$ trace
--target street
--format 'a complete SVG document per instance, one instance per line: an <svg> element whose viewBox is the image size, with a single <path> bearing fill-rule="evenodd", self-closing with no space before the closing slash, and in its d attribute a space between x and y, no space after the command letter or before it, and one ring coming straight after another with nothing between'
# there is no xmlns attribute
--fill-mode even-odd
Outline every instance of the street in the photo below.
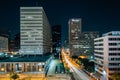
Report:
<svg viewBox="0 0 120 80"><path fill-rule="evenodd" d="M47 80L69 80L69 76L65 74L65 72L63 64L62 65L61 60L57 59L53 59L50 64L49 69L47 73Z"/></svg>
<svg viewBox="0 0 120 80"><path fill-rule="evenodd" d="M78 65L67 55L66 54L64 50L62 50L62 53L64 57L65 62L67 63L70 69L73 73L75 79L78 80L90 80L90 77L82 71Z"/></svg>

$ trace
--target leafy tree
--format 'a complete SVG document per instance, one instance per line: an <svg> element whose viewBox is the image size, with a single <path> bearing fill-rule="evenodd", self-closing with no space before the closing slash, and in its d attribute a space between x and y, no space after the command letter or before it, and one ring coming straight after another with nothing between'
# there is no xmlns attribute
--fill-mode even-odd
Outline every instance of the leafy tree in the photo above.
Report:
<svg viewBox="0 0 120 80"><path fill-rule="evenodd" d="M120 80L120 74L118 73L114 73L111 77L112 80Z"/></svg>
<svg viewBox="0 0 120 80"><path fill-rule="evenodd" d="M79 57L77 56L72 56L72 59L77 59Z"/></svg>
<svg viewBox="0 0 120 80"><path fill-rule="evenodd" d="M14 80L15 80L20 77L19 76L17 73L11 73L10 75L10 79L11 78Z"/></svg>
<svg viewBox="0 0 120 80"><path fill-rule="evenodd" d="M85 58L81 59L83 58L78 58L79 61L84 64L85 71L86 70L90 72L94 72L94 62L90 62L89 59Z"/></svg>

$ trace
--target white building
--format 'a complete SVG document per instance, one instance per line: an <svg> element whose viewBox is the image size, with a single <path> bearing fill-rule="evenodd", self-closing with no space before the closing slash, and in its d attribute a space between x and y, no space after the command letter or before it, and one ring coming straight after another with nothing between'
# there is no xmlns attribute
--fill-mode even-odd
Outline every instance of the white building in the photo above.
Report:
<svg viewBox="0 0 120 80"><path fill-rule="evenodd" d="M8 38L0 36L0 52L8 52Z"/></svg>
<svg viewBox="0 0 120 80"><path fill-rule="evenodd" d="M51 32L50 25L48 21L47 17L42 7L20 7L20 27L21 43L21 53L24 54L40 54L40 55L45 53L50 52L50 51L51 45L50 47L51 39Z"/></svg>
<svg viewBox="0 0 120 80"><path fill-rule="evenodd" d="M101 79L102 80L109 80L110 76L115 73L115 72L120 73L120 31L111 31L113 32L109 32L105 34L102 35L104 36L94 39L94 45L95 51L94 49L95 61L95 69L98 73L102 74Z"/></svg>

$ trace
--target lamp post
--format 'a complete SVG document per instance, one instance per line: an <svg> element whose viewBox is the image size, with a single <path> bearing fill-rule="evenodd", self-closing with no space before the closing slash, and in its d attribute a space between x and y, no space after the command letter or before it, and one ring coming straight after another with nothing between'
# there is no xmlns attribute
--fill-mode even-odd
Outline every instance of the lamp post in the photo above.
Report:
<svg viewBox="0 0 120 80"><path fill-rule="evenodd" d="M2 73L4 71L6 70L3 68L1 68Z"/></svg>

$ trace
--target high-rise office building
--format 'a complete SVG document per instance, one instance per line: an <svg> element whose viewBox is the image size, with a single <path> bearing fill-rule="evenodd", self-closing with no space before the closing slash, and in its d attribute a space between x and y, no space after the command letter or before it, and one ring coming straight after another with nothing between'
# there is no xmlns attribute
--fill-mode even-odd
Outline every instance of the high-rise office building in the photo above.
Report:
<svg viewBox="0 0 120 80"><path fill-rule="evenodd" d="M39 76L39 79L44 76L45 76L48 71L49 65L52 59L50 54L46 52L50 52L51 45L50 47L51 39L51 32L49 23L44 11L42 7L21 7L20 10L20 35L21 41L19 38L19 34L16 35L15 40L11 43L11 47L15 48L15 47L17 48L13 50L18 50L19 48L19 39L21 42L21 51L23 55L18 54L10 55L2 53L4 50L5 52L5 48L8 48L8 38L0 37L0 48L2 52L0 52L0 75L5 73L5 77L7 77L9 76L6 76L6 72L8 74L12 72L19 73L21 73L20 78L24 78L25 80L26 76L35 76L34 77L34 78ZM43 53L47 53L48 54L46 54ZM40 55L42 54L44 54L44 55ZM32 80L33 77L31 77Z"/></svg>
<svg viewBox="0 0 120 80"><path fill-rule="evenodd" d="M96 72L100 73L102 76L101 75L101 80L110 80L109 78L115 73L119 73L120 75L120 31L113 31L109 32L105 34L102 35L104 36L94 39L94 43L95 51L94 49L95 61L95 68Z"/></svg>
<svg viewBox="0 0 120 80"><path fill-rule="evenodd" d="M53 53L59 53L60 52L61 44L61 25L54 25L56 26L52 26L52 38L53 46L52 44L53 48L52 46L53 49Z"/></svg>
<svg viewBox="0 0 120 80"><path fill-rule="evenodd" d="M73 55L79 55L80 54L79 51L80 35L81 33L81 18L78 18L74 19L70 19L68 25L69 23L69 45L71 57Z"/></svg>
<svg viewBox="0 0 120 80"><path fill-rule="evenodd" d="M82 45L78 48L80 48L80 53L82 53L84 55L88 56L89 59L93 59L94 47L94 39L99 37L99 32L95 31L92 31L88 32L82 32L80 36L80 45Z"/></svg>
<svg viewBox="0 0 120 80"><path fill-rule="evenodd" d="M0 36L0 52L8 52L8 38Z"/></svg>
<svg viewBox="0 0 120 80"><path fill-rule="evenodd" d="M50 52L51 46L51 31L49 22L45 13L42 7L20 7L20 30L21 46L20 44L21 48L21 53L26 55L27 54L39 54L37 55L41 54L40 55L45 53Z"/></svg>

